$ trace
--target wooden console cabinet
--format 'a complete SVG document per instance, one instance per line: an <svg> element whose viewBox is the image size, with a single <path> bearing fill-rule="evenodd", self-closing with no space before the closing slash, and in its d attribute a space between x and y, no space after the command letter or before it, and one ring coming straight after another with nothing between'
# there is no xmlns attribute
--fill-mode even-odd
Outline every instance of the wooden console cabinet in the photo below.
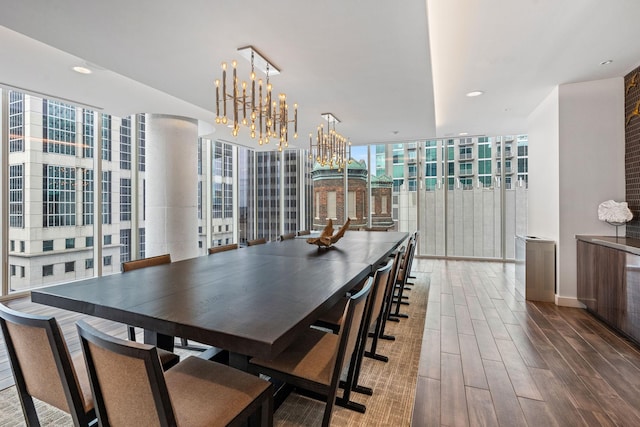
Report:
<svg viewBox="0 0 640 427"><path fill-rule="evenodd" d="M588 310L604 321L636 342L640 344L640 240L623 238L591 236L577 236L577 295L579 300L586 305Z"/></svg>

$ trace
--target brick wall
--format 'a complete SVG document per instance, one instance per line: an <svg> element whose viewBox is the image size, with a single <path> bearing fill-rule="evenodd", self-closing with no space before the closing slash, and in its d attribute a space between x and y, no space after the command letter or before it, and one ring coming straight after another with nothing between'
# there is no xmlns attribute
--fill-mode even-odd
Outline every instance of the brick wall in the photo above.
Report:
<svg viewBox="0 0 640 427"><path fill-rule="evenodd" d="M314 180L314 203L319 200L319 217L315 218L315 211L316 207L314 205L314 214L313 225L314 229L322 229L326 224L328 215L327 206L327 194L330 192L336 192L336 213L337 221L334 221L334 227L342 224L345 217L345 203L343 181L342 177L335 179ZM367 192L367 184L366 179L349 177L348 182L348 192L355 191L356 197L356 217L351 219L350 228L355 229L365 227L367 223L367 211L368 207Z"/></svg>
<svg viewBox="0 0 640 427"><path fill-rule="evenodd" d="M625 76L625 170L626 192L626 200L634 216L633 220L626 225L626 233L627 237L640 238L640 115L633 115L635 109L636 113L640 107L640 66Z"/></svg>

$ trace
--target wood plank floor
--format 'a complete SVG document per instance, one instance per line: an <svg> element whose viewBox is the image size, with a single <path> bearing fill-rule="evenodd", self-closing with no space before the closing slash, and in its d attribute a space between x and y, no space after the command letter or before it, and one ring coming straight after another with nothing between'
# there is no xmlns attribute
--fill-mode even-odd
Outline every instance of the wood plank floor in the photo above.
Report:
<svg viewBox="0 0 640 427"><path fill-rule="evenodd" d="M430 288L412 426L640 426L640 352L637 347L617 335L584 310L560 307L553 304L527 302L513 290L513 264L484 262L432 260L415 260L414 268L431 273Z"/></svg>

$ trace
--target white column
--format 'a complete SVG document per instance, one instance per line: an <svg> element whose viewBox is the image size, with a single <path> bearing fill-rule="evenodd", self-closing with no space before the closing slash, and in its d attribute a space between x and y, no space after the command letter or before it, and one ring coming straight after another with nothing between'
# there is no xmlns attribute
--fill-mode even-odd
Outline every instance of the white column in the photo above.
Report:
<svg viewBox="0 0 640 427"><path fill-rule="evenodd" d="M182 117L150 113L147 117L146 207L145 231L146 257L169 253L173 262L198 256L197 201L197 153L198 125L196 120Z"/></svg>

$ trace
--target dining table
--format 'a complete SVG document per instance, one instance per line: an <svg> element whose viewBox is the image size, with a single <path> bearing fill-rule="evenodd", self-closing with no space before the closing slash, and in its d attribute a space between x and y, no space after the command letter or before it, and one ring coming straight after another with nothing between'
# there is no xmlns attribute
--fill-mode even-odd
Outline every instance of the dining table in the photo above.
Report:
<svg viewBox="0 0 640 427"><path fill-rule="evenodd" d="M176 336L229 351L229 365L245 370L250 357L272 358L282 351L351 289L364 280L399 247L409 234L402 232L383 232L349 231L333 247L323 248L310 244L304 239L292 239L203 256L127 272L80 280L33 290L31 296L33 302L39 303L144 328L145 342L172 351Z"/></svg>

